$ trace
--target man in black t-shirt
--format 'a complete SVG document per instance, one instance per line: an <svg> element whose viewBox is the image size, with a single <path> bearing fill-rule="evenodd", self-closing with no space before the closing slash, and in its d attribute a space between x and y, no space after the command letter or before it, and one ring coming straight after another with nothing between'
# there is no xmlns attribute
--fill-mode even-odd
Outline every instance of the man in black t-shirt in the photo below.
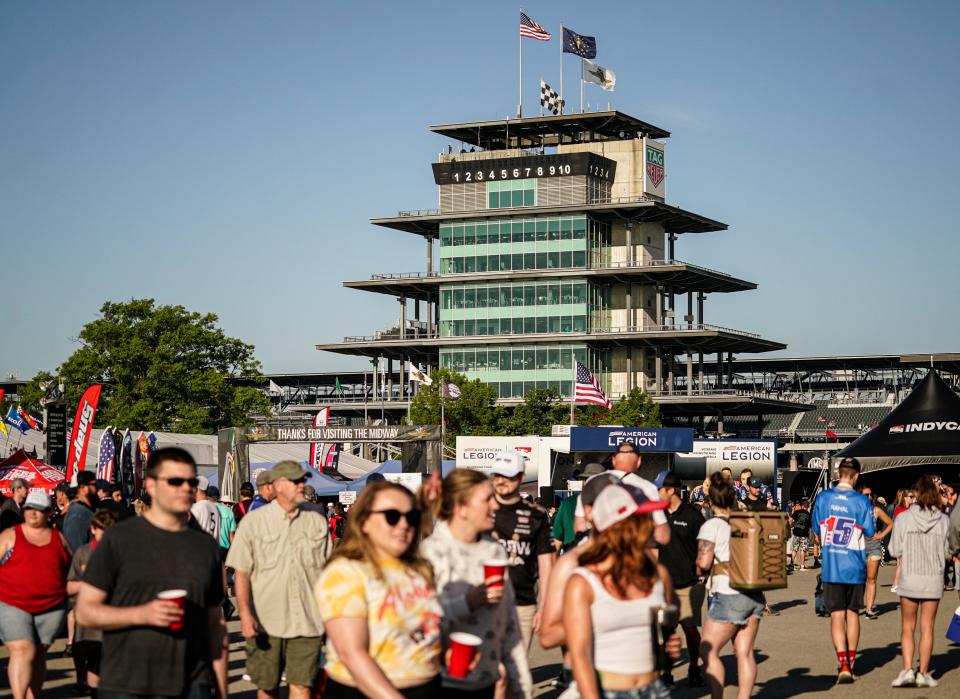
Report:
<svg viewBox="0 0 960 699"><path fill-rule="evenodd" d="M519 493L525 466L525 456L514 450L507 450L497 455L492 470L495 495L500 507L495 514L493 534L505 548L510 561L509 574L516 596L517 610L525 646L528 652L533 633L539 633L539 617L537 584L539 580L539 600L545 599L547 584L555 555L550 539L550 522L546 512L531 501L524 501Z"/></svg>
<svg viewBox="0 0 960 699"><path fill-rule="evenodd" d="M791 515L792 551L792 562L796 570L805 571L805 555L810 542L809 540L812 520L809 508L809 502L805 499L795 507ZM797 561L800 561L797 569Z"/></svg>
<svg viewBox="0 0 960 699"><path fill-rule="evenodd" d="M767 499L763 497L762 489L763 483L758 477L750 477L747 483L747 494L742 501L743 509L749 511L760 512L769 510Z"/></svg>
<svg viewBox="0 0 960 699"><path fill-rule="evenodd" d="M662 471L655 480L660 499L669 503L666 514L670 530L669 542L665 545L659 545L659 561L666 566L672 579L680 610L680 624L685 636L690 659L688 678L690 686L698 687L703 685L703 678L698 663L699 651L701 639L699 630L705 593L704 583L697 573L696 562L698 547L697 535L705 520L697 507L682 501L680 495L682 484L676 473L669 471ZM668 670L663 676L664 682L673 682Z"/></svg>
<svg viewBox="0 0 960 699"><path fill-rule="evenodd" d="M218 544L209 535L187 525L188 512L194 500L198 481L195 464L189 453L179 448L164 448L150 455L145 473L145 488L153 503L143 517L129 519L110 528L92 554L81 583L76 607L78 624L104 630L99 699L126 699L139 695L193 699L211 696L211 692L225 699L227 688L225 631L222 616L223 583ZM183 606L169 599L158 599L159 592L182 589L186 594Z"/></svg>

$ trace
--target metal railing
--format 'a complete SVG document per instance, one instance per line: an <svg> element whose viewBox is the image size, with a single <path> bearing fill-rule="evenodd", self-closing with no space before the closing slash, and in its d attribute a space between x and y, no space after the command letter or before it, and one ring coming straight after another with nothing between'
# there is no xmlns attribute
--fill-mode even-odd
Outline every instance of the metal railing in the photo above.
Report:
<svg viewBox="0 0 960 699"><path fill-rule="evenodd" d="M458 209L454 211L443 211L435 209L402 210L397 213L397 217L410 217L433 216L442 214L453 214L472 213L486 211L492 216L501 215L505 212L546 207L541 204L527 206L492 209L485 207L470 209ZM642 195L626 197L606 197L599 201L563 202L550 206L545 208L568 207L580 207L598 205L632 204L650 202L659 202L659 200Z"/></svg>
<svg viewBox="0 0 960 699"><path fill-rule="evenodd" d="M694 270L703 271L730 279L735 279L732 275L700 265L677 259L667 260L650 259L652 260L614 261L592 263L582 266L563 267L559 268L520 270L486 270L482 272L447 273L431 272L396 272L378 273L371 275L370 280L393 280L467 276L475 276L479 274L495 274L501 272L528 272L532 274L541 274L545 271L552 272L574 270L634 269L683 265Z"/></svg>
<svg viewBox="0 0 960 699"><path fill-rule="evenodd" d="M681 327L669 325L646 324L637 326L615 326L596 328L583 331L528 333L442 336L436 329L422 331L417 334L409 329L402 338L397 328L382 331L370 336L348 336L343 339L345 343L355 343L423 339L436 339L443 337L453 343L466 339L489 338L493 341L500 342L507 341L511 338L520 338L532 336L557 336L598 335L616 333L660 332L685 333L708 331L716 331L754 339L763 339L759 334L711 324L697 324Z"/></svg>

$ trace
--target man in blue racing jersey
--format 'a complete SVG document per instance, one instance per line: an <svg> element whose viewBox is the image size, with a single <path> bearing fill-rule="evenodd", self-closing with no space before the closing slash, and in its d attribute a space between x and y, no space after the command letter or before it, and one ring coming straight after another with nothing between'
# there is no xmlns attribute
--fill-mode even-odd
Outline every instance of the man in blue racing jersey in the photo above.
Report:
<svg viewBox="0 0 960 699"><path fill-rule="evenodd" d="M848 684L854 681L854 665L860 632L859 612L863 607L866 576L866 561L865 542L876 533L872 509L869 499L854 490L861 468L856 458L846 458L841 461L838 471L839 481L836 486L821 493L816 499L812 520L822 551L823 601L831 616L831 632L839 664L838 684Z"/></svg>

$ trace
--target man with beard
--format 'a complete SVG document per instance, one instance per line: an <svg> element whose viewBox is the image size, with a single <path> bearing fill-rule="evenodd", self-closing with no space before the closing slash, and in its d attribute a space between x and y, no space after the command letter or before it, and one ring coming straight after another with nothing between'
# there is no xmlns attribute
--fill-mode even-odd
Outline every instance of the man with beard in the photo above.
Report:
<svg viewBox="0 0 960 699"><path fill-rule="evenodd" d="M71 503L63 522L63 532L72 550L76 551L83 545L89 542L92 537L90 528L93 516L98 504L95 473L91 471L80 471L77 475L77 493L76 500Z"/></svg>

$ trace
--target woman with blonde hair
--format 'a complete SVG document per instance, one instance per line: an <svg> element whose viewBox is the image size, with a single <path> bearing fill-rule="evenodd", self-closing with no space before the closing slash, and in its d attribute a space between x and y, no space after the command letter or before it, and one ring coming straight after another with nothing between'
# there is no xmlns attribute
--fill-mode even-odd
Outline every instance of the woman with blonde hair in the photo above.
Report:
<svg viewBox="0 0 960 699"><path fill-rule="evenodd" d="M351 510L343 542L334 552L315 587L315 596L326 631L326 685L323 697L354 699L367 696L389 699L426 699L440 694L440 609L430 564L419 555L418 546L421 514L411 493L401 485L380 481L366 485Z"/></svg>
<svg viewBox="0 0 960 699"><path fill-rule="evenodd" d="M665 567L655 562L649 552L654 526L650 513L668 508L669 502L648 500L640 491L623 485L610 485L599 494L591 509L595 534L583 552L564 592L564 629L578 691L584 699L661 699L670 697L670 691L659 677L662 668L659 640L653 633L653 621L674 596L670 577ZM671 657L679 657L680 645L675 622L666 649Z"/></svg>
<svg viewBox="0 0 960 699"><path fill-rule="evenodd" d="M508 575L486 578L484 564L489 561L507 562L507 556L502 546L487 533L495 526L493 516L498 507L490 480L480 472L467 469L454 469L443 481L439 498L436 502L436 519L433 532L421 545L422 554L432 563L443 612L442 627L443 642L446 647L453 632L465 632L483 639L474 668L462 679L444 673L442 682L444 698L470 697L476 699L493 697L500 675L501 665L506 669L506 680L516 697L526 699L532 698L532 682L518 618L513 588Z"/></svg>

